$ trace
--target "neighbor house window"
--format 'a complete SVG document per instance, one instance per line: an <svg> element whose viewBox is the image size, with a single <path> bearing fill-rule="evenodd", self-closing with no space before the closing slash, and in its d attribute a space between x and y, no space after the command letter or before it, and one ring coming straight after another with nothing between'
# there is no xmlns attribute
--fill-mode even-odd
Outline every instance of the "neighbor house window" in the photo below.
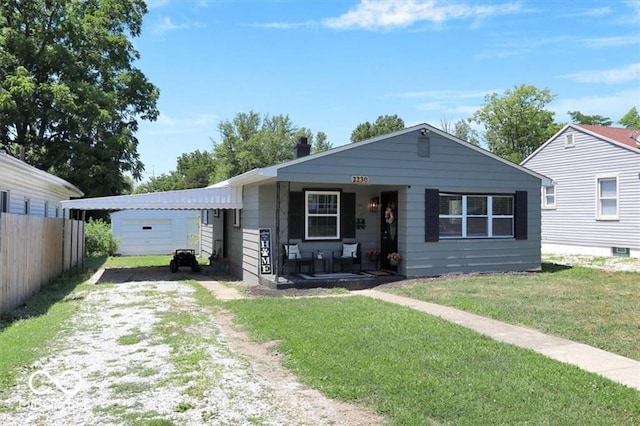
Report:
<svg viewBox="0 0 640 426"><path fill-rule="evenodd" d="M45 201L44 206L44 217L48 217L49 203L48 201Z"/></svg>
<svg viewBox="0 0 640 426"><path fill-rule="evenodd" d="M9 205L8 204L9 200L9 196L8 191L0 191L0 213L8 213L9 209Z"/></svg>
<svg viewBox="0 0 640 426"><path fill-rule="evenodd" d="M569 133L571 134L565 134L565 148L571 148L575 146L574 134Z"/></svg>
<svg viewBox="0 0 640 426"><path fill-rule="evenodd" d="M597 206L596 219L618 219L618 180L617 176L602 176L596 178L596 190Z"/></svg>
<svg viewBox="0 0 640 426"><path fill-rule="evenodd" d="M30 214L30 201L29 199L25 199L24 202L24 214L26 215Z"/></svg>
<svg viewBox="0 0 640 426"><path fill-rule="evenodd" d="M340 239L340 191L305 191L305 239L311 240L316 239Z"/></svg>
<svg viewBox="0 0 640 426"><path fill-rule="evenodd" d="M556 189L554 184L549 186L542 186L542 207L544 208L551 209L556 208Z"/></svg>
<svg viewBox="0 0 640 426"><path fill-rule="evenodd" d="M440 194L439 201L439 238L498 238L514 236L514 197L507 195L474 195Z"/></svg>
<svg viewBox="0 0 640 426"><path fill-rule="evenodd" d="M240 227L241 225L241 209L234 209L233 226L236 227Z"/></svg>

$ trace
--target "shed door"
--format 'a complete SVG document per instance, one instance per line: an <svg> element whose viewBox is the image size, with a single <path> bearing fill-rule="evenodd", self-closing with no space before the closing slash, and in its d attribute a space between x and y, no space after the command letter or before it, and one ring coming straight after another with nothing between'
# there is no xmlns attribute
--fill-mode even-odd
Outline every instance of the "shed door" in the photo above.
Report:
<svg viewBox="0 0 640 426"><path fill-rule="evenodd" d="M123 255L139 255L162 254L169 254L173 251L172 244L172 223L171 219L123 219L121 226L121 235L117 236L120 240L118 252Z"/></svg>

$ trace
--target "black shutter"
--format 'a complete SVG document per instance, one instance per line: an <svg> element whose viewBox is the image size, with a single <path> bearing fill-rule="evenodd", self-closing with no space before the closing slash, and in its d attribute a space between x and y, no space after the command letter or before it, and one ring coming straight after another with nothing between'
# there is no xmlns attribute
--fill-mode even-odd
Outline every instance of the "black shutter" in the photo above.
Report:
<svg viewBox="0 0 640 426"><path fill-rule="evenodd" d="M439 241L439 189L425 189L425 242L435 242Z"/></svg>
<svg viewBox="0 0 640 426"><path fill-rule="evenodd" d="M341 193L341 238L356 238L356 193Z"/></svg>
<svg viewBox="0 0 640 426"><path fill-rule="evenodd" d="M303 192L289 192L289 204L288 209L289 213L288 220L289 239L303 239L304 235L305 205Z"/></svg>
<svg viewBox="0 0 640 426"><path fill-rule="evenodd" d="M516 191L515 196L514 203L515 213L514 218L515 224L514 222L515 240L526 240L528 236L527 232L528 226L528 214L527 191Z"/></svg>

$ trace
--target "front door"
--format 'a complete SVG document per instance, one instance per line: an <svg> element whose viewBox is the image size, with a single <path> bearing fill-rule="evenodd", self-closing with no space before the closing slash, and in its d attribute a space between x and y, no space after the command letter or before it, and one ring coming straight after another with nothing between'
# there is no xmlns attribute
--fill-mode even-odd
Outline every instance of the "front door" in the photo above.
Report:
<svg viewBox="0 0 640 426"><path fill-rule="evenodd" d="M398 243L397 239L398 233L398 213L397 208L398 202L398 195L397 191L381 192L381 261L382 269L397 271L397 265L391 265L387 257L388 253L397 252L398 248Z"/></svg>

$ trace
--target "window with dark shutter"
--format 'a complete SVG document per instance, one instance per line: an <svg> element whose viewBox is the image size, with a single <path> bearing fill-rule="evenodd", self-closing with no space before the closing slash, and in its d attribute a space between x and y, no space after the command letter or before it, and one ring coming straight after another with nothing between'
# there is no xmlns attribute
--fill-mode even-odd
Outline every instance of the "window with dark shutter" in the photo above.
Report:
<svg viewBox="0 0 640 426"><path fill-rule="evenodd" d="M439 191L436 189L425 189L425 242L435 242L439 241Z"/></svg>
<svg viewBox="0 0 640 426"><path fill-rule="evenodd" d="M304 192L289 192L289 204L288 208L289 214L288 221L289 239L304 239L305 219L305 209Z"/></svg>
<svg viewBox="0 0 640 426"><path fill-rule="evenodd" d="M515 240L526 240L528 237L527 229L528 227L528 214L527 191L516 191L515 196L515 221L514 225L515 231Z"/></svg>

